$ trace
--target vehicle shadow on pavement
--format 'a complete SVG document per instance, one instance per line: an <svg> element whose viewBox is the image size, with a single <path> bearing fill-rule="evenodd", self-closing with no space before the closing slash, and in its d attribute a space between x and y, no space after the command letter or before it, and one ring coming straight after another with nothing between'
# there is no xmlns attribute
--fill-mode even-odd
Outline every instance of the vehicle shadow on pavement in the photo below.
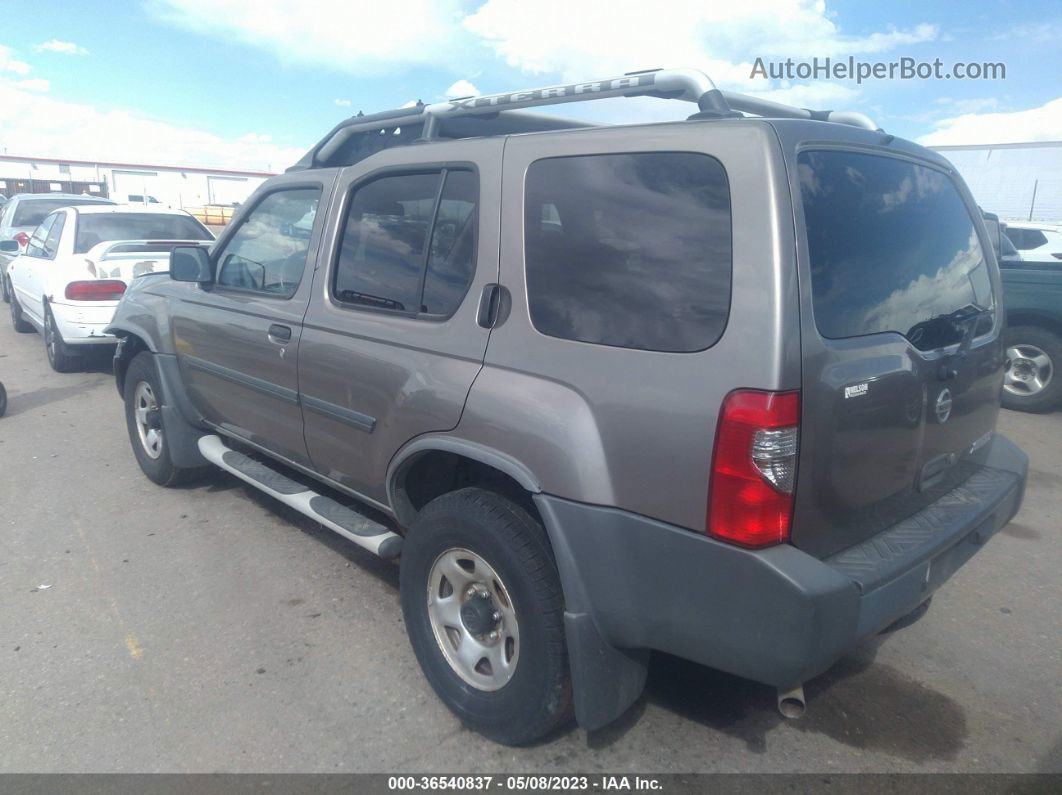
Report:
<svg viewBox="0 0 1062 795"><path fill-rule="evenodd" d="M767 753L769 734L777 729L821 734L856 749L875 751L918 763L936 759L953 759L963 747L968 733L965 714L961 705L890 667L873 661L881 639L875 638L840 660L829 671L804 684L808 711L798 720L786 720L777 712L775 691L770 687L657 652L653 656L643 700L615 724L590 735L590 747L610 746L636 724L649 703L743 741L752 753Z"/></svg>
<svg viewBox="0 0 1062 795"><path fill-rule="evenodd" d="M18 384L9 380L6 384L8 391L8 405L5 418L10 417L62 401L83 396L86 392L102 383L100 379L94 378L90 380L72 381L61 386L39 388L29 392L22 392L18 390Z"/></svg>

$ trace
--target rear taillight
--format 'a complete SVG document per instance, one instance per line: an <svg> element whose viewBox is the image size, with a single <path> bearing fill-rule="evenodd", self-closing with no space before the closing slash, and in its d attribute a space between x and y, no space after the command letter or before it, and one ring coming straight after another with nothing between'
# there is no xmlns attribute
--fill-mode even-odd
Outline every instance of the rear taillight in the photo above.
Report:
<svg viewBox="0 0 1062 795"><path fill-rule="evenodd" d="M30 236L24 232L20 232L15 234L13 239L19 243L20 247L25 248L30 240Z"/></svg>
<svg viewBox="0 0 1062 795"><path fill-rule="evenodd" d="M69 283L65 290L65 297L69 300L92 301L103 301L120 299L126 290L126 286L124 282L116 280L92 280L90 281L77 281Z"/></svg>
<svg viewBox="0 0 1062 795"><path fill-rule="evenodd" d="M789 538L796 470L799 429L799 392L770 392L738 389L727 396L721 411L714 449L707 516L707 532L718 539L751 547L760 547L783 542Z"/></svg>

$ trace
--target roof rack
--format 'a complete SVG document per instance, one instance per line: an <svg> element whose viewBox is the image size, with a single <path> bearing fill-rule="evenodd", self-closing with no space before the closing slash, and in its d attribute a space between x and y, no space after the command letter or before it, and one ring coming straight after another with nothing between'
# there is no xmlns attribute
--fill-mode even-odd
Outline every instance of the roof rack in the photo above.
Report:
<svg viewBox="0 0 1062 795"><path fill-rule="evenodd" d="M351 117L335 127L289 171L334 165L348 165L384 148L446 138L455 138L595 126L589 123L515 112L521 109L617 97L651 96L695 103L699 109L689 119L740 117L742 113L774 118L806 119L844 124L872 130L880 130L876 123L862 113L845 111L816 111L717 89L709 77L699 70L689 69L663 70L655 69L627 73L615 78L532 89L492 95L455 98L447 101ZM470 126L459 122L474 116L478 122Z"/></svg>

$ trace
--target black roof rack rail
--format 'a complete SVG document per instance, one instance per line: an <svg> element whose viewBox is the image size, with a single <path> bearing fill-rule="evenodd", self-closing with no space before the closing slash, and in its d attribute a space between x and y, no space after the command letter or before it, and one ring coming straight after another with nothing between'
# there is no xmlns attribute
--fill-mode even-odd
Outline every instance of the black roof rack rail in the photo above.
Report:
<svg viewBox="0 0 1062 795"><path fill-rule="evenodd" d="M695 103L699 109L690 119L739 117L743 113L769 117L819 120L878 130L877 125L862 113L843 111L814 111L732 92L719 91L706 74L694 69L657 69L625 73L620 77L482 96L464 97L426 105L420 103L411 107L352 117L337 125L289 171L336 165L349 165L381 149L444 138L465 137L594 126L587 123L531 114L513 112L521 109L617 97L651 96ZM486 123L467 126L457 121L473 117Z"/></svg>

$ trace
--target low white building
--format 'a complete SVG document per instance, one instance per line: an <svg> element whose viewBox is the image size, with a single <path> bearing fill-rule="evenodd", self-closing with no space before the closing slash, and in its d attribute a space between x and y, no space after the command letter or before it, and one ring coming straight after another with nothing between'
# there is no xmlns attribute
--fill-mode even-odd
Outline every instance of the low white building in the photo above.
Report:
<svg viewBox="0 0 1062 795"><path fill-rule="evenodd" d="M1062 141L985 145L943 146L930 146L952 162L967 184L982 209L997 214L1003 220L1033 221L1062 223Z"/></svg>
<svg viewBox="0 0 1062 795"><path fill-rule="evenodd" d="M86 161L37 157L0 155L0 192L9 197L17 193L67 192L103 195L124 202L130 196L150 196L165 204L180 208L199 208L209 205L231 206L242 203L272 173L214 168L197 168L175 165Z"/></svg>

